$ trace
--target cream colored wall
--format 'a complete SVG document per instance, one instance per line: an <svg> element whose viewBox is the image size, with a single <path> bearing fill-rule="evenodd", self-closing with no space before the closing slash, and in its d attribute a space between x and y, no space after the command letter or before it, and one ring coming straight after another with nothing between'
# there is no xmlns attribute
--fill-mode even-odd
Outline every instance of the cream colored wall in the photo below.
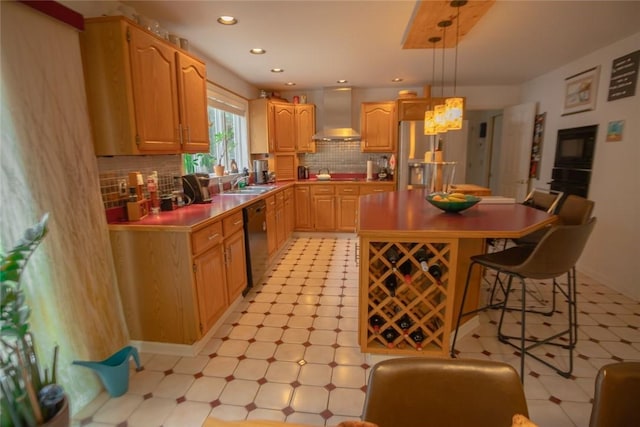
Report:
<svg viewBox="0 0 640 427"><path fill-rule="evenodd" d="M73 360L101 360L129 342L118 295L106 221L100 196L97 164L92 147L83 79L78 34L75 29L17 2L1 1L0 6L1 24L2 100L0 160L1 169L0 182L0 238L4 249L11 247L25 228L33 224L46 212L50 212L50 232L30 262L25 282L29 302L33 310L31 319L42 362L49 362L54 344L60 345L59 380L70 396L72 411L77 411L94 398L102 389L94 374L88 369L70 365Z"/></svg>
<svg viewBox="0 0 640 427"><path fill-rule="evenodd" d="M598 131L590 187L588 197L595 201L594 215L598 217L598 222L578 266L579 270L640 302L640 270L637 263L640 246L640 200L637 196L640 180L639 165L640 157L640 80L634 96L608 102L607 97L613 59L635 52L640 44L640 32L632 36L569 63L560 68L539 77L523 85L523 102L534 101L539 103L538 112L547 112L542 150L540 178L534 185L546 186L551 177L558 129L598 124ZM600 65L600 77L594 110L562 117L564 78ZM605 142L606 130L609 121L625 120L623 140L619 142Z"/></svg>

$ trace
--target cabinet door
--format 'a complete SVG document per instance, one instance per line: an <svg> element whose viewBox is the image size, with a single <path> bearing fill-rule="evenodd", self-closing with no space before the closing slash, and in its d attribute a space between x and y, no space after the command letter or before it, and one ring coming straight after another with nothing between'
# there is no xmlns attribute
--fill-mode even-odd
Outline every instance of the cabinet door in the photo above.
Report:
<svg viewBox="0 0 640 427"><path fill-rule="evenodd" d="M297 176L296 171L296 156L294 153L288 154L277 153L273 156L275 165L274 167L277 181L290 181L295 180Z"/></svg>
<svg viewBox="0 0 640 427"><path fill-rule="evenodd" d="M274 196L271 196L266 199L266 216L267 238L268 255L271 256L276 252L277 248L277 235L276 212L276 204Z"/></svg>
<svg viewBox="0 0 640 427"><path fill-rule="evenodd" d="M284 192L282 191L275 195L276 201L275 205L276 213L275 217L276 223L276 243L277 249L280 249L286 241L286 227L284 211Z"/></svg>
<svg viewBox="0 0 640 427"><path fill-rule="evenodd" d="M361 110L361 150L364 152L391 152L395 151L396 144L395 143L397 130L395 101L390 102L362 103Z"/></svg>
<svg viewBox="0 0 640 427"><path fill-rule="evenodd" d="M137 130L136 141L141 151L167 152L180 153L179 126L180 120L177 87L177 79L175 50L164 44L154 36L138 28L131 26L128 29L130 36L130 56L134 107Z"/></svg>
<svg viewBox="0 0 640 427"><path fill-rule="evenodd" d="M284 191L284 211L285 233L285 239L289 240L294 230L295 226L294 217L295 213L294 198L294 192L292 188L289 188Z"/></svg>
<svg viewBox="0 0 640 427"><path fill-rule="evenodd" d="M312 209L313 215L313 226L315 231L334 231L336 227L335 218L335 195L319 195L317 196L313 196L313 205Z"/></svg>
<svg viewBox="0 0 640 427"><path fill-rule="evenodd" d="M301 152L307 152L314 153L316 149L315 143L312 138L315 132L315 105L311 104L305 104L303 105L295 105L295 119L296 151Z"/></svg>
<svg viewBox="0 0 640 427"><path fill-rule="evenodd" d="M294 221L296 230L311 230L312 226L310 210L311 208L310 189L308 185L295 185L295 217Z"/></svg>
<svg viewBox="0 0 640 427"><path fill-rule="evenodd" d="M228 301L229 305L240 295L247 285L247 274L245 252L244 230L240 230L229 237L225 238L226 266Z"/></svg>
<svg viewBox="0 0 640 427"><path fill-rule="evenodd" d="M205 335L211 328L225 311L228 306L227 289L225 283L225 269L222 244L216 246L200 255L194 259L194 270L199 314L200 330L201 335Z"/></svg>
<svg viewBox="0 0 640 427"><path fill-rule="evenodd" d="M275 143L275 152L295 152L295 143L294 110L293 105L287 104L275 104L274 109L275 133L274 131Z"/></svg>
<svg viewBox="0 0 640 427"><path fill-rule="evenodd" d="M358 196L337 196L337 210L336 214L337 230L342 231L354 232L356 228L356 218L358 202Z"/></svg>
<svg viewBox="0 0 640 427"><path fill-rule="evenodd" d="M178 85L180 104L180 129L183 152L209 152L209 124L207 106L206 75L206 68L203 63L181 52L177 52L178 80Z"/></svg>

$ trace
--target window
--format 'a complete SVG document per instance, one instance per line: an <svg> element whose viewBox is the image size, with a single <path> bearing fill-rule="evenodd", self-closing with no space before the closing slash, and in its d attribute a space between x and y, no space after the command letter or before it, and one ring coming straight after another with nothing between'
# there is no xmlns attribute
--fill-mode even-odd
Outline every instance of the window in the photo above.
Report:
<svg viewBox="0 0 640 427"><path fill-rule="evenodd" d="M250 165L247 133L246 114L249 105L246 100L208 82L208 108L210 153L184 154L183 158L185 173L193 173L197 172L212 173L215 165L219 164L225 166L225 174L240 172Z"/></svg>

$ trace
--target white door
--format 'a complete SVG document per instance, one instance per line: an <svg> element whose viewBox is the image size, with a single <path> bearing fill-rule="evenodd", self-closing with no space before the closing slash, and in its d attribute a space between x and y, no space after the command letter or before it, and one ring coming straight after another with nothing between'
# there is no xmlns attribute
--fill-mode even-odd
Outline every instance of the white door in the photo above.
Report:
<svg viewBox="0 0 640 427"><path fill-rule="evenodd" d="M502 134L498 168L497 195L514 198L519 202L523 201L528 191L530 155L532 142L536 109L536 103L527 103L505 108L503 112Z"/></svg>

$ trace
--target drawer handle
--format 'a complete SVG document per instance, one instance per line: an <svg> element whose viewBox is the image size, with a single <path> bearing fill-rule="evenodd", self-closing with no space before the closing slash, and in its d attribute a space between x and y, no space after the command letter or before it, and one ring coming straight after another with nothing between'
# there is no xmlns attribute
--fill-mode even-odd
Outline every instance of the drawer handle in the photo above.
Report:
<svg viewBox="0 0 640 427"><path fill-rule="evenodd" d="M353 189L343 189L343 192L353 192Z"/></svg>
<svg viewBox="0 0 640 427"><path fill-rule="evenodd" d="M208 240L211 240L217 238L219 235L219 233L217 233L213 234L211 236L211 233L208 237Z"/></svg>
<svg viewBox="0 0 640 427"><path fill-rule="evenodd" d="M234 225L237 225L242 224L243 220L238 220L234 222Z"/></svg>

